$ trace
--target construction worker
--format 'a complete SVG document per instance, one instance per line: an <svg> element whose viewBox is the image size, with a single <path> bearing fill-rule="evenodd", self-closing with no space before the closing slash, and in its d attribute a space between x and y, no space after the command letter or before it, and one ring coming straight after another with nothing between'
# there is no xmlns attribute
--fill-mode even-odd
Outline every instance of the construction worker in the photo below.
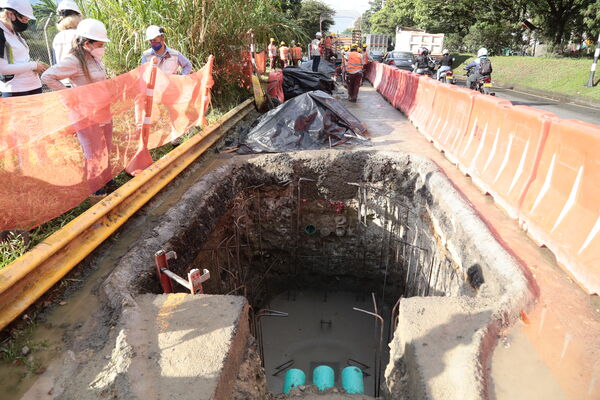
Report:
<svg viewBox="0 0 600 400"><path fill-rule="evenodd" d="M298 66L300 61L302 58L302 48L294 41L292 41L291 53L292 65L294 66Z"/></svg>
<svg viewBox="0 0 600 400"><path fill-rule="evenodd" d="M276 67L277 53L277 47L275 43L275 39L271 37L270 42L270 43L268 47L268 52L270 64L270 67L273 71Z"/></svg>
<svg viewBox="0 0 600 400"><path fill-rule="evenodd" d="M345 63L346 67L346 77L348 92L348 100L351 102L356 102L359 90L362 83L363 69L363 60L361 55L358 51L358 45L353 44L348 55Z"/></svg>
<svg viewBox="0 0 600 400"><path fill-rule="evenodd" d="M52 46L54 53L54 58L56 63L61 61L70 54L73 41L76 36L76 29L80 21L83 19L82 14L80 9L74 0L63 0L58 4L57 11L59 18L57 25L58 32L53 40Z"/></svg>
<svg viewBox="0 0 600 400"><path fill-rule="evenodd" d="M363 62L365 65L365 67L368 62L368 52L367 45L365 44L363 44L362 48Z"/></svg>
<svg viewBox="0 0 600 400"><path fill-rule="evenodd" d="M313 62L312 67L312 72L318 72L318 68L320 63L322 49L322 45L321 41L322 35L320 31L315 34L315 39L312 40L309 47L309 53L310 57Z"/></svg>
<svg viewBox="0 0 600 400"><path fill-rule="evenodd" d="M146 39L150 42L151 48L143 52L141 62L143 64L150 61L154 57L159 57L158 68L166 74L174 74L187 75L191 73L192 69L192 65L190 61L178 51L167 47L164 36L164 29L152 24L146 31Z"/></svg>
<svg viewBox="0 0 600 400"><path fill-rule="evenodd" d="M288 66L289 66L290 57L290 53L289 49L284 41L283 40L280 44L279 51L279 56L282 69Z"/></svg>

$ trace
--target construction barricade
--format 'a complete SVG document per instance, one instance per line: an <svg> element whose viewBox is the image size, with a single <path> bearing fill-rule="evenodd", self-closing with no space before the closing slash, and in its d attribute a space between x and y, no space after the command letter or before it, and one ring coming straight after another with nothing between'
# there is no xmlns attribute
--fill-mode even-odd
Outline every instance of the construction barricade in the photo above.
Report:
<svg viewBox="0 0 600 400"><path fill-rule="evenodd" d="M417 89L415 95L415 102L419 106L414 108L408 116L413 125L418 129L429 139L431 136L425 129L428 122L431 118L431 115L435 112L433 105L436 89L441 83L425 76L419 76Z"/></svg>
<svg viewBox="0 0 600 400"><path fill-rule="evenodd" d="M0 125L0 191L0 230L30 229L54 218L75 207L125 169L135 171L147 167L152 161L148 151L182 135L190 128L205 122L205 114L211 97L213 57L199 72L187 76L169 75L155 70L155 85L149 84L152 68L150 62L115 78L76 88L32 96L7 98L0 101L0 113L4 122ZM146 104L146 99L154 99L151 105Z"/></svg>
<svg viewBox="0 0 600 400"><path fill-rule="evenodd" d="M517 218L521 202L530 183L536 176L539 158L549 131L554 114L541 110L523 106L512 106L496 105L492 111L498 114L492 122L499 124L494 128L491 124L487 128L485 140L481 143L482 147L477 158L465 169L472 178L474 183L484 191L492 195L499 206L506 211L511 218Z"/></svg>
<svg viewBox="0 0 600 400"><path fill-rule="evenodd" d="M266 73L267 58L266 54L263 50L262 52L258 53L255 54L255 58L257 73L262 74Z"/></svg>
<svg viewBox="0 0 600 400"><path fill-rule="evenodd" d="M457 163L457 158L455 155L455 150L458 144L463 140L463 136L466 134L473 106L474 99L478 94L473 91L461 88L457 88L446 84L439 84L435 93L433 104L431 111L431 116L421 131L431 141L438 150L443 151L446 157L453 163Z"/></svg>
<svg viewBox="0 0 600 400"><path fill-rule="evenodd" d="M559 263L565 266L579 284L591 294L600 294L600 186L597 181L600 174L600 164L598 160L600 152L600 126L573 120L553 120L539 162L537 175L528 189L520 208L519 219L532 238L539 244L547 246L555 255Z"/></svg>

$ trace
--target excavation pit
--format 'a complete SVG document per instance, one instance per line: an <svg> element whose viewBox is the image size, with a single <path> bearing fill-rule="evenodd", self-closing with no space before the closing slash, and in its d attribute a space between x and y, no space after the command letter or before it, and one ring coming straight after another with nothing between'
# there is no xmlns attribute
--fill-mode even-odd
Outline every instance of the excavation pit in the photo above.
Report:
<svg viewBox="0 0 600 400"><path fill-rule="evenodd" d="M411 154L360 151L346 152L314 152L236 157L195 183L181 200L161 218L152 240L142 243L122 261L105 288L117 307L122 305L124 291L134 297L162 292L153 270L150 250L176 251L178 258L171 261L170 268L183 277L193 268L208 269L212 278L203 285L206 294L244 296L248 302L249 331L257 340L257 350L264 365L265 380L257 378L256 386L265 385L272 394L281 394L286 369L303 369L310 384L314 367L327 364L335 370L335 385L341 388L341 369L352 364L365 371L365 393L393 399L416 398L447 399L486 398L489 387L488 364L500 330L514 322L532 299L528 283L516 262L503 248L433 162ZM259 365L253 365L257 376L263 374ZM381 315L383 326L377 317L362 311ZM130 277L124 288L124 274Z"/></svg>

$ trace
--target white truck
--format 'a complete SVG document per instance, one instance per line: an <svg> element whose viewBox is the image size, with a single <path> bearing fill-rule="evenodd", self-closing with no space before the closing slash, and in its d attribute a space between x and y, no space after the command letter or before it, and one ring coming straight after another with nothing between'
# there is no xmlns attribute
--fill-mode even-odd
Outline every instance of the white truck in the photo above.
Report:
<svg viewBox="0 0 600 400"><path fill-rule="evenodd" d="M390 43L391 35L383 34L366 34L365 42L370 50L374 50L387 51L388 44Z"/></svg>
<svg viewBox="0 0 600 400"><path fill-rule="evenodd" d="M428 48L432 56L441 56L442 54L444 42L444 34L435 34L427 33L423 30L401 27L397 27L396 32L395 51L403 51L410 52L416 55L421 47Z"/></svg>

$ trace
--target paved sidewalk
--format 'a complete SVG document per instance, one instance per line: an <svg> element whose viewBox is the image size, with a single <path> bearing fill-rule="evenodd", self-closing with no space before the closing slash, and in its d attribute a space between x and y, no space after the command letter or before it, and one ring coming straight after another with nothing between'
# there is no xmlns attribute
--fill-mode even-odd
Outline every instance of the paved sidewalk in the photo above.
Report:
<svg viewBox="0 0 600 400"><path fill-rule="evenodd" d="M498 400L537 399L600 399L600 300L584 293L556 263L551 252L534 244L513 220L496 207L492 198L481 193L471 182L470 178L465 176L439 152L418 132L401 112L394 108L366 81L358 94L358 103L343 102L369 129L375 150L393 150L418 153L431 159L441 168L472 205L500 241L522 264L525 271L531 278L533 290L540 294L537 306L523 317L524 322L508 331L506 339L501 339L492 362L493 382L490 389L493 398ZM345 99L345 94L340 94L340 98Z"/></svg>

